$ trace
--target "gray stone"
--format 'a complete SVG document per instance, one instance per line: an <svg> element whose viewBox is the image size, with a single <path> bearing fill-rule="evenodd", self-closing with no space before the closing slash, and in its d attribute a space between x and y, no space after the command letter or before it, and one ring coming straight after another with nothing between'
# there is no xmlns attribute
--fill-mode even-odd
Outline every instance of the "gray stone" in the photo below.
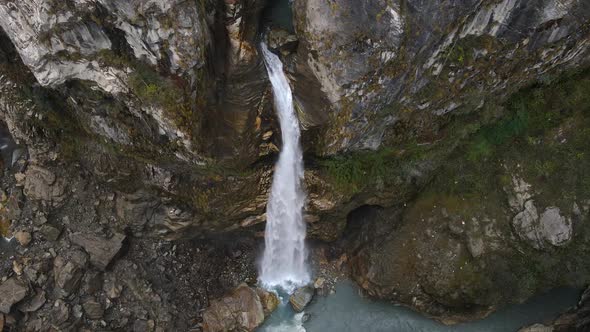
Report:
<svg viewBox="0 0 590 332"><path fill-rule="evenodd" d="M565 217L560 214L560 209L556 207L549 207L540 215L540 230L543 238L553 246L562 246L568 243L572 237L573 231L571 219Z"/></svg>
<svg viewBox="0 0 590 332"><path fill-rule="evenodd" d="M82 306L87 317L94 320L101 319L104 314L104 310L101 304L96 301L92 299L83 303Z"/></svg>
<svg viewBox="0 0 590 332"><path fill-rule="evenodd" d="M25 285L15 278L10 278L2 283L0 286L0 312L6 314L10 313L11 307L18 302L24 299L27 295L28 289Z"/></svg>
<svg viewBox="0 0 590 332"><path fill-rule="evenodd" d="M524 210L519 213L513 218L512 223L514 229L518 236L532 245L534 248L539 249L543 246L542 240L539 235L538 228L538 222L539 216L536 208L532 200L529 200L524 203Z"/></svg>
<svg viewBox="0 0 590 332"><path fill-rule="evenodd" d="M90 262L96 267L104 271L111 261L121 248L126 235L118 234L118 233L109 239L97 235L85 233L74 233L69 236L72 242L82 247L90 256Z"/></svg>
<svg viewBox="0 0 590 332"><path fill-rule="evenodd" d="M18 306L18 309L22 312L34 312L40 309L46 302L46 294L44 290L39 289L35 295L35 296Z"/></svg>
<svg viewBox="0 0 590 332"><path fill-rule="evenodd" d="M41 226L40 231L44 238L50 241L57 241L61 233L61 230L53 226L48 224L45 224Z"/></svg>
<svg viewBox="0 0 590 332"><path fill-rule="evenodd" d="M54 304L54 306L51 312L51 317L53 325L54 324L61 324L65 322L69 319L70 310L68 304L66 303L62 300L58 299Z"/></svg>
<svg viewBox="0 0 590 332"><path fill-rule="evenodd" d="M290 296L289 301L291 305L296 312L302 312L307 305L311 302L316 291L311 287L306 286L298 289Z"/></svg>

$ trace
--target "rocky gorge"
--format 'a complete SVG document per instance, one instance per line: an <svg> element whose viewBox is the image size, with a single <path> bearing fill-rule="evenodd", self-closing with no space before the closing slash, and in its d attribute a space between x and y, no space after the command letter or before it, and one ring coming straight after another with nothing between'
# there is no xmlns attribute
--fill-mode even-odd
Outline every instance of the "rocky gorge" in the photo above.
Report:
<svg viewBox="0 0 590 332"><path fill-rule="evenodd" d="M276 304L273 296L254 286L274 162L282 143L269 82L258 44L263 38L281 58L292 87L294 104L301 124L307 199L304 214L316 275L331 281L330 273L351 277L369 296L409 306L426 315L450 324L483 317L500 308L557 286L586 287L590 282L590 228L590 144L590 2L571 0L446 0L442 1L340 0L0 0L0 137L1 151L0 234L14 241L0 245L0 331L95 330L169 331L255 329ZM588 329L585 300L556 322L555 330ZM329 292L330 281L316 291Z"/></svg>

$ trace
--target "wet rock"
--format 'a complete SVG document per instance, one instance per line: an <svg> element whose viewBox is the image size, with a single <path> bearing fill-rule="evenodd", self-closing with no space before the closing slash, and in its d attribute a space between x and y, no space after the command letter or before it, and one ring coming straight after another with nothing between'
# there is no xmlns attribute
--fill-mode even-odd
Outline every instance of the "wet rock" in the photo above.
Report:
<svg viewBox="0 0 590 332"><path fill-rule="evenodd" d="M31 241L32 238L30 233L25 231L19 231L15 233L14 236L21 246L25 247L28 246Z"/></svg>
<svg viewBox="0 0 590 332"><path fill-rule="evenodd" d="M57 177L50 171L44 168L32 165L27 170L25 174L26 178L25 177L24 191L25 195L34 200L51 201L59 201L63 200L65 188L62 182L57 180Z"/></svg>
<svg viewBox="0 0 590 332"><path fill-rule="evenodd" d="M11 278L1 283L0 288L0 312L5 314L9 314L12 306L25 298L29 289L21 282L15 278Z"/></svg>
<svg viewBox="0 0 590 332"><path fill-rule="evenodd" d="M322 277L318 277L320 278L317 278L313 285L315 289L319 289L323 288L324 285L326 280Z"/></svg>
<svg viewBox="0 0 590 332"><path fill-rule="evenodd" d="M62 231L58 228L48 224L45 224L41 226L40 231L44 238L50 241L57 241Z"/></svg>
<svg viewBox="0 0 590 332"><path fill-rule="evenodd" d="M296 312L302 312L306 306L310 303L313 298L315 291L312 287L307 286L298 289L290 296L289 301L291 305Z"/></svg>
<svg viewBox="0 0 590 332"><path fill-rule="evenodd" d="M44 290L40 289L39 288L36 292L35 296L27 301L22 303L18 308L21 312L34 312L40 309L46 302L46 294Z"/></svg>
<svg viewBox="0 0 590 332"><path fill-rule="evenodd" d="M287 31L283 29L277 28L272 28L267 35L267 39L268 47L272 50L278 51L284 54L287 54L294 51L296 49L298 42L297 35L291 34Z"/></svg>
<svg viewBox="0 0 590 332"><path fill-rule="evenodd" d="M84 249L90 256L90 261L93 265L104 271L111 261L121 249L125 236L117 233L109 239L96 235L85 233L74 233L70 235L70 240L74 243L84 248Z"/></svg>
<svg viewBox="0 0 590 332"><path fill-rule="evenodd" d="M91 299L86 301L82 304L84 311L84 312L88 318L95 320L101 319L104 314L104 310L101 304L96 301L97 300Z"/></svg>
<svg viewBox="0 0 590 332"><path fill-rule="evenodd" d="M239 330L243 330L252 331L260 325L264 321L265 317L264 309L257 291L251 288L245 284L241 284L228 295L220 299L213 301L210 306L203 314L203 328L204 332Z"/></svg>
<svg viewBox="0 0 590 332"><path fill-rule="evenodd" d="M262 304L265 316L267 316L271 314L278 307L280 303L280 300L275 292L270 292L261 288L257 288L256 290Z"/></svg>

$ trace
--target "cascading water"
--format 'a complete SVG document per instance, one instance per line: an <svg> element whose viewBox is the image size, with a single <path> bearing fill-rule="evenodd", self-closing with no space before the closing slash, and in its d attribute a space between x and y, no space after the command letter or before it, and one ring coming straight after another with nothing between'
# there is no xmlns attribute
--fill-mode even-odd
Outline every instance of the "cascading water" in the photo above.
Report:
<svg viewBox="0 0 590 332"><path fill-rule="evenodd" d="M307 255L305 245L306 226L303 219L303 210L305 199L305 194L302 188L302 182L304 175L302 152L299 143L300 135L299 122L294 110L292 94L288 81L283 70L283 66L278 56L269 51L266 44L262 43L261 48L273 91L275 108L278 114L282 135L282 141L283 145L276 166L267 208L267 220L265 232L265 248L261 264L260 277L261 284L267 288L275 288L279 287L288 292L292 291L296 287L306 284L310 281L310 275L306 263Z"/></svg>

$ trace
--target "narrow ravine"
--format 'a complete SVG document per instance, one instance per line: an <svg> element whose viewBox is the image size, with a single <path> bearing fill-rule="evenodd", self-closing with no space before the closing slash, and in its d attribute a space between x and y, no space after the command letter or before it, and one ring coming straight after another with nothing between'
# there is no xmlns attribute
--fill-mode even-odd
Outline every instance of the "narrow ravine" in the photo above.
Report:
<svg viewBox="0 0 590 332"><path fill-rule="evenodd" d="M260 269L260 283L267 289L279 288L289 293L297 287L307 284L310 280L310 273L306 263L306 250L305 246L306 226L303 219L303 209L305 201L305 195L302 185L304 174L303 159L300 144L300 133L299 122L294 109L291 89L279 57L271 52L263 42L261 47L269 77L272 85L274 104L280 123L282 136L282 148L276 165L266 213L267 217L265 232L265 247Z"/></svg>

